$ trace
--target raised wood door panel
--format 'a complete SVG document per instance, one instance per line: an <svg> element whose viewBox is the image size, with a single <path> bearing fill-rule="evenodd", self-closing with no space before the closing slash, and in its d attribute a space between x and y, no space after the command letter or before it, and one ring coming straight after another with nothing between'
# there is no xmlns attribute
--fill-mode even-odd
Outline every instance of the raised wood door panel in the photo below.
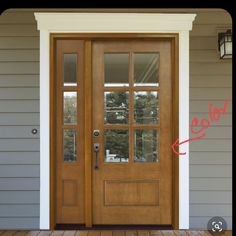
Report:
<svg viewBox="0 0 236 236"><path fill-rule="evenodd" d="M172 74L171 55L171 42L167 40L157 41L147 41L124 40L122 41L97 41L93 43L92 51L93 59L93 129L100 129L100 135L93 138L93 142L101 145L98 154L98 168L95 168L97 155L93 154L93 224L172 224L172 157L171 153L172 131L172 91L171 78Z"/></svg>
<svg viewBox="0 0 236 236"><path fill-rule="evenodd" d="M75 223L77 224L84 223L84 126L84 91L83 87L84 55L84 44L83 40L56 40L56 54L55 58L56 62L56 69L55 84L56 88L55 93L56 108L54 120L56 124L56 136L55 177L56 186L55 187L56 195L55 193L56 203L55 207L56 217L56 223Z"/></svg>

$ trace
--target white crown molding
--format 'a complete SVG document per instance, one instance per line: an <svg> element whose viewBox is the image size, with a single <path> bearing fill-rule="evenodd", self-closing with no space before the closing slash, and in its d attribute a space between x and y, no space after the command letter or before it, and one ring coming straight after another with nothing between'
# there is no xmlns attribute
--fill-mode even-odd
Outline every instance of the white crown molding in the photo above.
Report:
<svg viewBox="0 0 236 236"><path fill-rule="evenodd" d="M136 13L34 13L40 33L40 130L41 128L40 137L40 229L50 229L50 134L50 72L49 64L50 46L49 40L50 38L50 33L54 33L58 32L63 33L117 33L177 33L179 36L179 140L185 140L189 138L189 32L192 28L192 22L194 21L196 14L182 14ZM183 157L179 156L179 229L189 229L189 147L188 143L179 147L179 151L188 153Z"/></svg>
<svg viewBox="0 0 236 236"><path fill-rule="evenodd" d="M37 21L39 30L46 30L52 32L77 32L78 30L81 32L137 32L151 32L153 33L162 31L169 32L176 32L186 30L188 31L192 29L192 23L195 18L196 14L168 14L150 13L152 14L144 13L35 13L35 17Z"/></svg>

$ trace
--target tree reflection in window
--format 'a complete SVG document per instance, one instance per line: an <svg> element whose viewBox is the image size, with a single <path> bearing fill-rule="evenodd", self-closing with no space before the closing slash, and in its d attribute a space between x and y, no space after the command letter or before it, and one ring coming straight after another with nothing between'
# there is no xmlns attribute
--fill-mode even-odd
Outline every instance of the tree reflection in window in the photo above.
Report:
<svg viewBox="0 0 236 236"><path fill-rule="evenodd" d="M105 135L105 162L128 162L129 156L129 134L127 130L106 130Z"/></svg>
<svg viewBox="0 0 236 236"><path fill-rule="evenodd" d="M77 122L77 92L64 92L64 124L76 124Z"/></svg>
<svg viewBox="0 0 236 236"><path fill-rule="evenodd" d="M104 95L104 105L105 109L104 116L104 122L108 124L126 124L128 123L129 115L129 107L128 109L129 104L129 100L128 96L129 96L128 92L120 91L115 91L113 92L105 92Z"/></svg>
<svg viewBox="0 0 236 236"><path fill-rule="evenodd" d="M76 134L76 130L72 129L64 129L64 136L63 140L64 152L64 161L70 162L72 161L76 161L77 157L77 153L76 146L77 148Z"/></svg>
<svg viewBox="0 0 236 236"><path fill-rule="evenodd" d="M143 124L153 124L158 123L158 92L156 91L141 91L133 93L135 97L134 106L134 118L136 123Z"/></svg>
<svg viewBox="0 0 236 236"><path fill-rule="evenodd" d="M141 130L141 129L135 131L135 140L134 155L135 153L134 161L137 162L157 162L158 160L158 135L157 130Z"/></svg>

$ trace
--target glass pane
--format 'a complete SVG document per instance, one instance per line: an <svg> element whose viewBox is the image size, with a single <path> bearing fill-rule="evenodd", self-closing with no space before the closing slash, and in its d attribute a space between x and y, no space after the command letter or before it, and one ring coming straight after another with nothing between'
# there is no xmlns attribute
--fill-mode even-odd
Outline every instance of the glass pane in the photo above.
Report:
<svg viewBox="0 0 236 236"><path fill-rule="evenodd" d="M158 86L159 84L159 53L134 53L134 85L137 86Z"/></svg>
<svg viewBox="0 0 236 236"><path fill-rule="evenodd" d="M77 157L77 153L76 149L77 145L76 136L76 130L74 129L64 129L63 148L64 146L64 161L70 162L72 161L76 161Z"/></svg>
<svg viewBox="0 0 236 236"><path fill-rule="evenodd" d="M107 130L105 133L105 162L128 162L129 156L129 137L128 130Z"/></svg>
<svg viewBox="0 0 236 236"><path fill-rule="evenodd" d="M158 123L159 119L159 95L157 91L141 91L137 92L134 92L134 117L135 123L144 124L154 124Z"/></svg>
<svg viewBox="0 0 236 236"><path fill-rule="evenodd" d="M136 130L135 132L135 136L134 145L135 143L134 152L134 161L137 162L158 162L159 160L158 148L159 146L159 135L157 131L158 130Z"/></svg>
<svg viewBox="0 0 236 236"><path fill-rule="evenodd" d="M77 120L77 92L64 92L64 124L76 124Z"/></svg>
<svg viewBox="0 0 236 236"><path fill-rule="evenodd" d="M104 58L105 81L105 85L106 87L111 86L127 86L129 85L128 78L128 68L129 54L127 53L123 53L118 54L112 53L105 53Z"/></svg>
<svg viewBox="0 0 236 236"><path fill-rule="evenodd" d="M77 85L76 81L77 81L76 77L77 73L77 54L64 54L64 86L75 86Z"/></svg>
<svg viewBox="0 0 236 236"><path fill-rule="evenodd" d="M129 93L127 92L120 91L116 91L114 92L105 92L104 95L104 123L111 124L126 124L128 123L129 115Z"/></svg>

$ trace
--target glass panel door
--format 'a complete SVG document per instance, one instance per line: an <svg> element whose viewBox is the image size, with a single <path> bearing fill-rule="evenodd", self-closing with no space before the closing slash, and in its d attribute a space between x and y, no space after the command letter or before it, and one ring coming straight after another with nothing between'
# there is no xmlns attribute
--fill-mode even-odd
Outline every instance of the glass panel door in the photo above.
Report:
<svg viewBox="0 0 236 236"><path fill-rule="evenodd" d="M172 179L171 166L171 135L172 131L171 120L171 57L170 42L134 41L107 41L94 42L92 50L93 54L93 130L99 135L93 135L93 216L94 224L169 224L171 220L171 183Z"/></svg>

